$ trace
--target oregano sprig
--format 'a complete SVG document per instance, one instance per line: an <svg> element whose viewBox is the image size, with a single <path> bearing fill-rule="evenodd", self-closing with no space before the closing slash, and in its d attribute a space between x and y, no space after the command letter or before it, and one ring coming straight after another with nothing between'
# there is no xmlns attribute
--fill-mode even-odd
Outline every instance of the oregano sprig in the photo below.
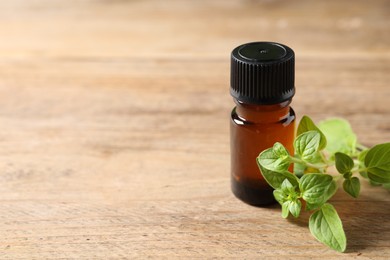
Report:
<svg viewBox="0 0 390 260"><path fill-rule="evenodd" d="M343 190L356 199L360 193L360 181L358 173L372 184L390 189L390 143L379 144L369 149L358 143L356 135L346 120L340 119L330 119L320 122L318 127L308 116L304 116L300 121L297 131L297 136L294 142L294 152L292 156L281 143L275 143L273 147L265 150L256 158L261 173L270 186L274 188L274 196L282 208L282 217L287 218L290 214L297 218L302 210L313 211L309 220L309 227L311 234L320 241L335 250L342 252L346 251L347 241L341 221L336 210L328 201L335 193L338 187L336 181L343 179ZM328 169L334 165L339 175L329 174ZM293 163L293 172L288 171Z"/></svg>

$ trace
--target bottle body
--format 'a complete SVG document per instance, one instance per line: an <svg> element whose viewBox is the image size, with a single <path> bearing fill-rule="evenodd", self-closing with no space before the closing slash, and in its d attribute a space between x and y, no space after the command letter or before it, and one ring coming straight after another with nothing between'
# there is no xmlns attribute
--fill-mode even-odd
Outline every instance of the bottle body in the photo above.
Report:
<svg viewBox="0 0 390 260"><path fill-rule="evenodd" d="M274 203L273 190L263 178L257 165L256 159L261 152L266 149L273 146L274 142L279 142L283 144L292 155L293 151L293 143L295 132L295 113L289 105L292 99L277 104L269 105L257 105L247 104L234 99L236 103L236 107L232 110L230 124L231 146L231 184L232 190L236 197L251 205L258 206L264 206Z"/></svg>

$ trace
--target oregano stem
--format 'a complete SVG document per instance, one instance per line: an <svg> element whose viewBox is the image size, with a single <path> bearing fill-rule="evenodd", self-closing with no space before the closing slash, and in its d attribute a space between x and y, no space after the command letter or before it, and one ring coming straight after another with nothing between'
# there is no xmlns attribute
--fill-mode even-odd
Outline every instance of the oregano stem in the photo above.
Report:
<svg viewBox="0 0 390 260"><path fill-rule="evenodd" d="M326 164L327 160L323 152L321 150L319 153L321 157L321 158Z"/></svg>
<svg viewBox="0 0 390 260"><path fill-rule="evenodd" d="M312 168L320 169L324 169L328 167L328 165L326 164L315 164L309 163L299 158L292 156L290 156L290 161L294 163L304 164L305 165Z"/></svg>
<svg viewBox="0 0 390 260"><path fill-rule="evenodd" d="M324 172L326 172L327 168L334 165L335 163L335 161L331 161L327 160L326 156L325 155L321 150L319 153L321 157L321 158L323 161L328 167L324 168Z"/></svg>

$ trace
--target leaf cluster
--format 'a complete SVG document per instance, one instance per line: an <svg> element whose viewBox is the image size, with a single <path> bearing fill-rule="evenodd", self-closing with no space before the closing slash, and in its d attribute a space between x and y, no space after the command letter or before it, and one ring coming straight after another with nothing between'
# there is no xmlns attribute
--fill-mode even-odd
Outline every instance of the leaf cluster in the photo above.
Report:
<svg viewBox="0 0 390 260"><path fill-rule="evenodd" d="M336 210L328 201L338 189L336 180L343 179L343 190L356 199L360 194L360 181L358 173L373 184L389 188L390 184L390 143L379 144L370 149L358 144L356 135L352 130L348 122L342 119L331 119L320 122L318 127L309 117L304 116L300 122L297 131L297 136L294 142L294 154L290 154L288 150L280 143L275 143L273 147L265 150L257 157L257 163L264 178L274 190L274 196L282 208L282 217L287 218L290 214L295 217L299 217L301 210L313 211L309 221L309 228L314 237L335 250L345 252L347 242L341 221ZM328 173L328 169L334 165L339 174L335 176ZM288 169L295 169L291 173Z"/></svg>

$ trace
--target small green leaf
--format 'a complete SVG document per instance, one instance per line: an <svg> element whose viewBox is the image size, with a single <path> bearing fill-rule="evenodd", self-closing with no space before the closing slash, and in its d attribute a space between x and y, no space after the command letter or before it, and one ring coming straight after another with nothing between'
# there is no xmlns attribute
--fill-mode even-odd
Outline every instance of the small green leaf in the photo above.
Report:
<svg viewBox="0 0 390 260"><path fill-rule="evenodd" d="M312 174L307 174L302 177L299 182L299 188L302 194L303 199L308 202L307 209L310 210L314 209L320 206L324 203L331 197L332 197L337 189L337 185L333 180L332 176L327 174L311 173Z"/></svg>
<svg viewBox="0 0 390 260"><path fill-rule="evenodd" d="M319 123L319 127L326 137L327 141L327 145L325 149L331 154L338 152L344 153L348 155L352 155L356 150L357 138L350 125L347 120L336 118L334 119L330 119L323 121Z"/></svg>
<svg viewBox="0 0 390 260"><path fill-rule="evenodd" d="M333 179L331 183L328 187L328 188L325 193L324 196L325 201L329 200L336 192L338 189L338 188L337 184Z"/></svg>
<svg viewBox="0 0 390 260"><path fill-rule="evenodd" d="M284 192L280 189L275 189L273 192L274 197L279 204L282 205L286 200Z"/></svg>
<svg viewBox="0 0 390 260"><path fill-rule="evenodd" d="M273 148L269 148L260 153L260 154L257 158L257 159L263 167L273 171L286 171L288 168L290 164L289 155L286 149L279 143L275 143L274 147Z"/></svg>
<svg viewBox="0 0 390 260"><path fill-rule="evenodd" d="M298 186L298 181L297 177L293 174L287 171L289 164L289 157L282 159L277 155L278 154L284 154L283 148L276 143L275 145L276 149L275 149L277 154L274 152L274 148L270 148L263 151L257 158L257 163L262 175L269 185L275 189L279 188L284 180L287 178L293 186ZM287 155L288 155L287 149L286 151Z"/></svg>
<svg viewBox="0 0 390 260"><path fill-rule="evenodd" d="M337 152L335 155L335 161L338 172L342 174L347 173L351 171L354 165L354 163L352 159L347 155L343 153Z"/></svg>
<svg viewBox="0 0 390 260"><path fill-rule="evenodd" d="M343 177L346 179L350 179L352 176L352 172L347 172L343 174Z"/></svg>
<svg viewBox="0 0 390 260"><path fill-rule="evenodd" d="M273 150L276 155L282 158L290 157L289 156L289 152L287 150L281 143L277 142L273 145Z"/></svg>
<svg viewBox="0 0 390 260"><path fill-rule="evenodd" d="M282 216L283 218L287 218L289 214L289 206L291 202L292 201L285 201L282 205Z"/></svg>
<svg viewBox="0 0 390 260"><path fill-rule="evenodd" d="M300 135L295 139L294 143L295 153L303 160L307 161L312 159L316 157L318 150L319 150L320 136L319 132L315 131L309 131Z"/></svg>
<svg viewBox="0 0 390 260"><path fill-rule="evenodd" d="M343 228L342 223L335 209L332 205L327 203L322 206L321 209L312 214L309 220L309 228L312 235L321 242L327 245L331 248L335 250L340 252L344 252L346 248L347 243L345 234Z"/></svg>
<svg viewBox="0 0 390 260"><path fill-rule="evenodd" d="M277 189L279 188L284 180L287 179L295 186L298 186L298 178L293 174L287 171L275 171L269 170L265 168L260 164L258 159L258 161L257 162L262 175L267 182L272 188Z"/></svg>
<svg viewBox="0 0 390 260"><path fill-rule="evenodd" d="M353 197L356 198L359 196L360 190L360 182L358 178L357 177L353 177L350 179L345 179L343 183L343 187L345 191Z"/></svg>
<svg viewBox="0 0 390 260"><path fill-rule="evenodd" d="M282 183L280 188L284 193L288 194L294 191L295 189L294 187L288 179L285 179Z"/></svg>
<svg viewBox="0 0 390 260"><path fill-rule="evenodd" d="M293 201L292 200L290 204L289 205L289 210L292 215L296 218L299 217L301 209L301 202L298 198L297 200Z"/></svg>
<svg viewBox="0 0 390 260"><path fill-rule="evenodd" d="M314 123L311 119L311 118L305 115L305 116L302 117L298 126L297 132L297 136L298 136L303 133L306 132L314 130L319 132L320 136L320 140L319 149L320 150L324 149L326 147L327 143L325 135L320 130Z"/></svg>
<svg viewBox="0 0 390 260"><path fill-rule="evenodd" d="M386 183L390 183L390 143L380 144L375 146L368 151L365 157L364 162L367 169L368 174L367 175L369 179L375 182L382 183L382 184Z"/></svg>

